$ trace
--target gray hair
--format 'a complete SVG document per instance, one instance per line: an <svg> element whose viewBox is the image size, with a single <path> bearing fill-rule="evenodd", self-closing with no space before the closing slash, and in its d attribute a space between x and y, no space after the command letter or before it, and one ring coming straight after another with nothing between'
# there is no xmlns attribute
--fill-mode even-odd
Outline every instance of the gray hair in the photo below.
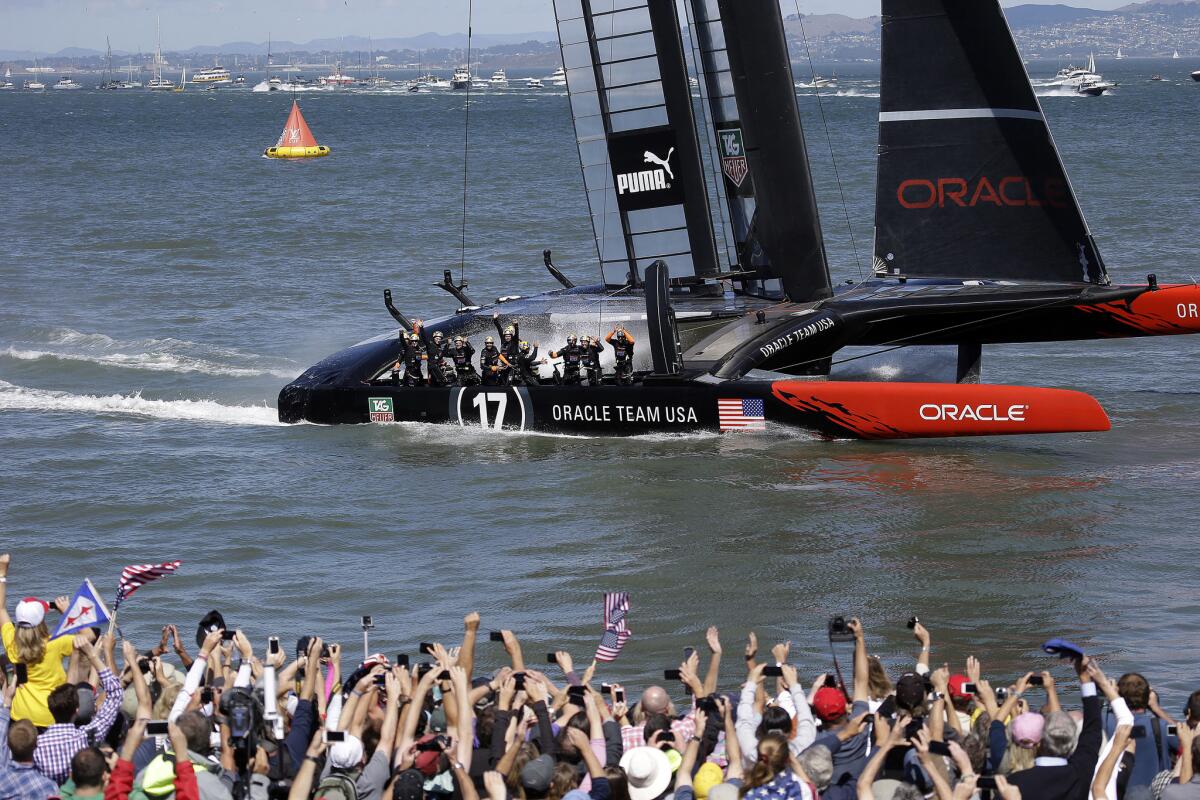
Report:
<svg viewBox="0 0 1200 800"><path fill-rule="evenodd" d="M823 745L817 745L809 748L800 754L798 761L808 779L813 782L818 790L822 791L828 787L832 780L833 772L832 752Z"/></svg>
<svg viewBox="0 0 1200 800"><path fill-rule="evenodd" d="M1064 758L1069 757L1076 747L1079 730L1075 722L1068 713L1060 712L1054 712L1047 715L1041 745L1041 750L1045 755Z"/></svg>
<svg viewBox="0 0 1200 800"><path fill-rule="evenodd" d="M924 794L916 786L906 783L901 783L895 790L892 796L892 800L924 800Z"/></svg>

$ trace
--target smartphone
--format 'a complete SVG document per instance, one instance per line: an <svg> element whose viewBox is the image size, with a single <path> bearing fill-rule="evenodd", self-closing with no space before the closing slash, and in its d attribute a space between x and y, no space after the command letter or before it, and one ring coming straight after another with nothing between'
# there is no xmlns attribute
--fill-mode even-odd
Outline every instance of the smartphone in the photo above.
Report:
<svg viewBox="0 0 1200 800"><path fill-rule="evenodd" d="M324 733L324 741L327 743L337 743L345 741L345 731L336 731L326 730Z"/></svg>
<svg viewBox="0 0 1200 800"><path fill-rule="evenodd" d="M616 690L613 694L613 702L616 704L621 704L625 702L625 694L623 690Z"/></svg>
<svg viewBox="0 0 1200 800"><path fill-rule="evenodd" d="M503 635L501 631L491 631L489 634L489 640L493 642L503 642Z"/></svg>
<svg viewBox="0 0 1200 800"><path fill-rule="evenodd" d="M829 688L833 688L835 689L840 688L837 678L833 675L827 675L825 679L824 686Z"/></svg>
<svg viewBox="0 0 1200 800"><path fill-rule="evenodd" d="M1167 736L1178 736L1178 725L1167 725Z"/></svg>
<svg viewBox="0 0 1200 800"><path fill-rule="evenodd" d="M603 695L612 695L612 686L606 683L602 683L600 689L600 693Z"/></svg>
<svg viewBox="0 0 1200 800"><path fill-rule="evenodd" d="M422 642L419 646L419 653L424 654L433 655L433 644L428 642Z"/></svg>
<svg viewBox="0 0 1200 800"><path fill-rule="evenodd" d="M424 674L432 669L433 665L427 662L419 662L415 669L415 673L418 679L424 676Z"/></svg>
<svg viewBox="0 0 1200 800"><path fill-rule="evenodd" d="M690 646L683 648L683 661L686 662L690 659L695 652L695 648Z"/></svg>
<svg viewBox="0 0 1200 800"><path fill-rule="evenodd" d="M547 653L547 664L553 665L557 665L557 659L555 653Z"/></svg>
<svg viewBox="0 0 1200 800"><path fill-rule="evenodd" d="M28 672L27 665L23 663L17 663L14 665L15 675L15 685L20 686L28 682Z"/></svg>
<svg viewBox="0 0 1200 800"><path fill-rule="evenodd" d="M1132 727L1130 734L1130 739L1139 739L1146 738L1147 730L1144 726L1137 725Z"/></svg>
<svg viewBox="0 0 1200 800"><path fill-rule="evenodd" d="M962 693L974 695L978 694L977 686L975 683L967 682L962 685L961 689Z"/></svg>
<svg viewBox="0 0 1200 800"><path fill-rule="evenodd" d="M763 668L763 677L782 677L783 673L781 666L774 665L770 665Z"/></svg>
<svg viewBox="0 0 1200 800"><path fill-rule="evenodd" d="M202 705L212 704L213 700L213 692L211 688L207 687L202 689L200 697Z"/></svg>
<svg viewBox="0 0 1200 800"><path fill-rule="evenodd" d="M1028 680L1028 686L1044 687L1044 680L1043 676L1037 675L1031 676Z"/></svg>
<svg viewBox="0 0 1200 800"><path fill-rule="evenodd" d="M912 616L906 624L908 629L913 630L916 626L920 622L918 616Z"/></svg>
<svg viewBox="0 0 1200 800"><path fill-rule="evenodd" d="M394 666L403 667L407 668L409 665L409 658L408 654L402 653L398 653L395 657Z"/></svg>
<svg viewBox="0 0 1200 800"><path fill-rule="evenodd" d="M568 702L578 706L584 706L584 696L586 690L582 687L577 687L573 686L568 689Z"/></svg>
<svg viewBox="0 0 1200 800"><path fill-rule="evenodd" d="M236 630L224 630L221 637L223 641L231 641L235 638L236 634Z"/></svg>
<svg viewBox="0 0 1200 800"><path fill-rule="evenodd" d="M374 679L374 684L379 687L386 687L386 674L377 674Z"/></svg>
<svg viewBox="0 0 1200 800"><path fill-rule="evenodd" d="M370 615L362 615L361 618L361 627L366 630L374 629L373 617Z"/></svg>
<svg viewBox="0 0 1200 800"><path fill-rule="evenodd" d="M146 725L145 732L147 736L164 736L168 735L168 729L169 723L164 719L159 721L149 721Z"/></svg>
<svg viewBox="0 0 1200 800"><path fill-rule="evenodd" d="M525 688L526 674L522 672L512 674L515 684L515 688L517 691L521 691Z"/></svg>
<svg viewBox="0 0 1200 800"><path fill-rule="evenodd" d="M934 755L943 756L950 756L951 752L949 746L945 742L935 741L929 741L929 752Z"/></svg>
<svg viewBox="0 0 1200 800"><path fill-rule="evenodd" d="M979 789L983 789L994 790L998 788L995 776L981 776L977 778L976 787Z"/></svg>
<svg viewBox="0 0 1200 800"><path fill-rule="evenodd" d="M448 670L444 670L437 676L437 680L442 681L446 681L450 680L451 676L450 672Z"/></svg>
<svg viewBox="0 0 1200 800"><path fill-rule="evenodd" d="M664 680L681 680L681 671L677 669L664 670Z"/></svg>
<svg viewBox="0 0 1200 800"><path fill-rule="evenodd" d="M269 650L270 654L274 655L280 653L279 641L277 637L270 637L269 642Z"/></svg>
<svg viewBox="0 0 1200 800"><path fill-rule="evenodd" d="M706 713L711 714L720 712L720 708L715 697L711 695L697 699L697 707Z"/></svg>

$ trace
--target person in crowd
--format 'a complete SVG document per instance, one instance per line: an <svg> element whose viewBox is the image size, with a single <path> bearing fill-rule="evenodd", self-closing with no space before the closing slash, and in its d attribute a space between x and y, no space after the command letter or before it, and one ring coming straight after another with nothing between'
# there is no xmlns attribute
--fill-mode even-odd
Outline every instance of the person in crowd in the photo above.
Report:
<svg viewBox="0 0 1200 800"><path fill-rule="evenodd" d="M635 339L623 326L619 326L607 335L606 340L614 350L616 382L620 385L630 385L633 380L633 364Z"/></svg>
<svg viewBox="0 0 1200 800"><path fill-rule="evenodd" d="M1150 786L1159 773L1170 770L1172 765L1172 752L1179 749L1179 742L1168 734L1168 726L1175 726L1176 722L1158 706L1157 699L1148 681L1141 673L1129 672L1121 676L1117 682L1118 691L1133 717L1133 725L1137 733L1133 734L1134 764L1128 780L1128 787ZM1117 722L1115 715L1111 713L1105 715L1105 731L1107 736L1113 736Z"/></svg>
<svg viewBox="0 0 1200 800"><path fill-rule="evenodd" d="M13 721L11 717L12 707L17 690L15 682L7 680L0 697L0 798L7 800L43 800L57 795L57 785L36 769L33 759L39 733L33 723L27 719Z"/></svg>
<svg viewBox="0 0 1200 800"><path fill-rule="evenodd" d="M457 377L457 381L460 386L474 386L480 384L480 377L474 366L473 361L475 350L467 338L457 334L454 338L454 346L450 353Z"/></svg>
<svg viewBox="0 0 1200 800"><path fill-rule="evenodd" d="M75 646L87 660L98 675L104 697L100 706L85 724L79 725L80 689L66 682L49 694L48 705L55 722L39 735L34 761L38 769L57 784L65 783L70 773L72 760L76 753L103 740L114 722L122 701L122 684L109 666L113 661L111 649L113 638L110 634L100 637L98 645L105 653L108 662L102 661L95 646L84 637L75 638ZM126 665L136 667L136 656L131 664L127 656Z"/></svg>
<svg viewBox="0 0 1200 800"><path fill-rule="evenodd" d="M501 326L498 313L493 313L493 324L501 338L499 348L505 359L511 364L515 365L519 357L519 344L520 340L519 323L514 320L509 326Z"/></svg>
<svg viewBox="0 0 1200 800"><path fill-rule="evenodd" d="M584 353L578 342L576 335L571 334L566 337L566 345L559 350L550 352L550 358L563 358L562 384L567 385L578 385L581 381L581 370Z"/></svg>
<svg viewBox="0 0 1200 800"><path fill-rule="evenodd" d="M0 559L0 632L7 657L11 663L24 665L28 679L18 689L11 708L12 718L16 720L29 720L39 728L45 728L55 723L47 703L50 693L68 679L62 663L74 649L75 636L63 636L51 641L46 619L50 604L30 596L18 602L11 618L7 609L7 578L11 558L10 554L1 554ZM59 613L65 611L69 598L59 596L54 604Z"/></svg>
<svg viewBox="0 0 1200 800"><path fill-rule="evenodd" d="M480 368L482 375L482 384L486 386L496 386L505 384L505 372L506 366L502 361L502 352L496 347L494 337L487 336L483 347L480 352Z"/></svg>
<svg viewBox="0 0 1200 800"><path fill-rule="evenodd" d="M589 386L600 386L603 382L603 374L601 359L604 347L598 336L584 335L579 342L583 351L582 364Z"/></svg>

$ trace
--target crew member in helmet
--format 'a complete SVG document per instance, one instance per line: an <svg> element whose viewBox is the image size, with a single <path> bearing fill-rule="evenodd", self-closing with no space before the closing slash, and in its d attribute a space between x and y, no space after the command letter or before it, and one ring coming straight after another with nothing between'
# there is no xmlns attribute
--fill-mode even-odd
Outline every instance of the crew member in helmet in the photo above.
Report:
<svg viewBox="0 0 1200 800"><path fill-rule="evenodd" d="M455 381L455 373L449 370L445 360L449 357L450 346L441 331L435 331L430 338L425 338L425 346L427 351L429 384L435 386L445 386L452 385Z"/></svg>
<svg viewBox="0 0 1200 800"><path fill-rule="evenodd" d="M454 339L454 345L449 354L453 361L458 384L464 386L474 386L480 384L480 377L473 364L474 348L464 336L458 334Z"/></svg>
<svg viewBox="0 0 1200 800"><path fill-rule="evenodd" d="M421 331L421 323L417 320L405 344L404 357L405 370L404 385L410 387L425 385L426 381L423 374L423 363L428 357L422 344Z"/></svg>
<svg viewBox="0 0 1200 800"><path fill-rule="evenodd" d="M515 367L520 356L519 339L519 324L514 320L510 326L502 327L499 321L499 313L493 313L493 323L501 337L499 347L509 365Z"/></svg>
<svg viewBox="0 0 1200 800"><path fill-rule="evenodd" d="M511 378L514 385L539 386L541 382L537 366L547 361L538 357L539 346L536 342L531 349L528 341L520 341L515 371Z"/></svg>
<svg viewBox="0 0 1200 800"><path fill-rule="evenodd" d="M619 326L606 337L606 341L613 347L615 360L616 374L616 382L620 385L631 385L633 380L633 358L635 339L623 326Z"/></svg>
<svg viewBox="0 0 1200 800"><path fill-rule="evenodd" d="M583 351L583 365L589 386L600 386L603 382L603 373L601 363L601 357L604 347L598 336L594 337L586 335L581 338L580 344Z"/></svg>
<svg viewBox="0 0 1200 800"><path fill-rule="evenodd" d="M562 381L564 385L578 385L581 381L581 368L584 352L577 342L577 337L573 333L567 337L567 345L557 351L552 351L549 355L553 358L563 358L563 372Z"/></svg>
<svg viewBox="0 0 1200 800"><path fill-rule="evenodd" d="M482 375L482 385L495 386L503 384L503 372L504 366L501 362L501 351L496 347L494 337L487 336L483 347L480 352L480 367Z"/></svg>

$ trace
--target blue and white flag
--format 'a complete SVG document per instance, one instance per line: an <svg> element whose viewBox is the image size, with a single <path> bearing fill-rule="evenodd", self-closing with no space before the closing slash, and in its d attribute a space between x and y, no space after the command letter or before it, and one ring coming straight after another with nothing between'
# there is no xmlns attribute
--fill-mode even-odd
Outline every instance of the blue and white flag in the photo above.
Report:
<svg viewBox="0 0 1200 800"><path fill-rule="evenodd" d="M68 609L62 616L58 625L51 638L55 638L105 624L109 623L111 615L90 580L86 578L72 600Z"/></svg>

